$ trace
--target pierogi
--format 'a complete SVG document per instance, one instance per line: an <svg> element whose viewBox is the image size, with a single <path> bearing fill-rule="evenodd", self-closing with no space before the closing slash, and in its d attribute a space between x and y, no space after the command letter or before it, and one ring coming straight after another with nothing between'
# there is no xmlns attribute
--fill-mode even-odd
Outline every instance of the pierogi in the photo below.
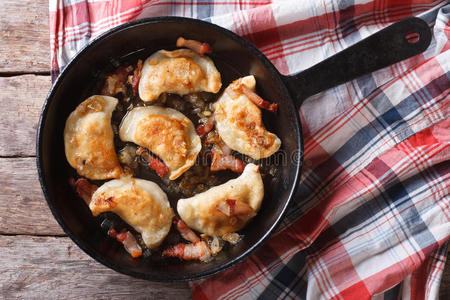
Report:
<svg viewBox="0 0 450 300"><path fill-rule="evenodd" d="M239 92L239 86L244 85L254 92L256 83L254 76L250 75L233 81L225 90L213 106L215 111L214 114L216 122L216 128L220 137L230 148L243 154L247 155L256 160L268 157L275 153L279 148L281 144L280 139L274 134L267 131L262 121L261 110L244 94Z"/></svg>
<svg viewBox="0 0 450 300"><path fill-rule="evenodd" d="M205 233L210 236L221 236L224 234L237 231L244 227L249 220L254 217L259 210L264 196L264 188L262 179L259 171L259 167L253 164L248 164L240 176L221 185L213 187L206 191L189 198L178 200L177 207L177 211L183 221L190 227L200 232Z"/></svg>
<svg viewBox="0 0 450 300"><path fill-rule="evenodd" d="M119 178L123 173L122 167L120 166L114 146L114 135L111 123L111 116L118 102L117 98L96 95L88 98L79 105L69 116L66 122L64 133L65 154L68 162L76 170L78 174L92 180L101 180L115 178Z"/></svg>
<svg viewBox="0 0 450 300"><path fill-rule="evenodd" d="M120 127L119 134L122 141L132 142L140 146L148 149L160 157L167 166L169 170L169 179L173 180L177 178L181 175L193 165L201 148L201 141L195 130L194 126L188 118L178 111L173 109L157 106L135 107L125 116Z"/></svg>
<svg viewBox="0 0 450 300"><path fill-rule="evenodd" d="M140 98L146 102L156 101L161 93L172 93L180 95L203 91L217 93L221 87L221 77L212 60L206 56L201 56L189 49L179 49L172 51L160 50L155 53L146 59L144 63L138 89Z"/></svg>
<svg viewBox="0 0 450 300"><path fill-rule="evenodd" d="M141 233L143 241L149 249L153 249L159 246L170 230L174 214L171 207L166 194L161 189L158 185L153 182L141 179L126 177L109 181L100 186L93 195L89 206L93 215L96 216L104 212L114 212L138 232Z"/></svg>

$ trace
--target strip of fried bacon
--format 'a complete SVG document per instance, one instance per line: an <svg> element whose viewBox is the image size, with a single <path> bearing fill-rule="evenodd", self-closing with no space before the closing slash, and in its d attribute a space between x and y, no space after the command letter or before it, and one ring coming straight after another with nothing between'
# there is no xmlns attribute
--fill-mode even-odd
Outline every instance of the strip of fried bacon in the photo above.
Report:
<svg viewBox="0 0 450 300"><path fill-rule="evenodd" d="M220 202L216 205L216 209L224 214L229 217L231 216L248 215L253 215L254 211L252 207L246 203L242 201L233 199L224 199L226 200Z"/></svg>
<svg viewBox="0 0 450 300"><path fill-rule="evenodd" d="M162 161L157 158L152 156L147 149L141 147L140 146L136 152L136 154L141 156L143 159L149 163L149 167L152 169L162 178L166 177L169 172L169 170L167 166Z"/></svg>
<svg viewBox="0 0 450 300"><path fill-rule="evenodd" d="M74 177L69 179L69 184L74 188L76 192L86 203L88 205L90 204L93 193L99 188L95 185L90 183L89 181L84 178L80 178L75 181Z"/></svg>
<svg viewBox="0 0 450 300"><path fill-rule="evenodd" d="M151 161L149 163L150 168L154 170L157 173L159 177L164 178L169 172L169 170L167 166L160 160L158 158L152 157Z"/></svg>
<svg viewBox="0 0 450 300"><path fill-rule="evenodd" d="M176 226L177 229L181 235L183 239L184 239L193 243L195 243L200 241L200 239L185 223L185 222L180 219L176 218L175 218L173 222Z"/></svg>
<svg viewBox="0 0 450 300"><path fill-rule="evenodd" d="M211 47L209 44L200 42L195 40L189 40L182 38L184 37L180 37L177 39L176 46L179 47L186 47L190 49L203 56L206 53L211 53L212 51Z"/></svg>
<svg viewBox="0 0 450 300"><path fill-rule="evenodd" d="M249 89L249 88L242 84L239 87L240 92L241 92L250 100L255 104L261 108L265 109L271 112L276 112L279 105L275 103L271 103L263 99L253 91Z"/></svg>
<svg viewBox="0 0 450 300"><path fill-rule="evenodd" d="M241 160L231 155L231 149L226 145L223 142L219 144L214 144L214 145L211 151L213 157L210 169L212 171L216 171L229 169L234 172L238 173L242 173L245 167L245 163Z"/></svg>
<svg viewBox="0 0 450 300"><path fill-rule="evenodd" d="M114 227L111 227L108 232L108 235L113 238L122 243L127 252L134 258L140 257L142 254L142 249L134 236L131 232L124 229L119 233L118 234Z"/></svg>
<svg viewBox="0 0 450 300"><path fill-rule="evenodd" d="M213 114L211 117L207 118L205 122L197 126L196 131L199 136L202 137L204 136L211 131L214 127L215 123L215 118Z"/></svg>
<svg viewBox="0 0 450 300"><path fill-rule="evenodd" d="M131 82L132 87L133 91L133 95L136 96L138 88L142 70L143 67L143 63L141 59L139 59L136 67L134 70Z"/></svg>
<svg viewBox="0 0 450 300"><path fill-rule="evenodd" d="M185 244L181 243L170 247L166 249L162 252L162 256L167 257L176 257L185 260L194 260L207 261L211 256L211 251L207 245L204 241L200 241L195 243L189 244Z"/></svg>
<svg viewBox="0 0 450 300"><path fill-rule="evenodd" d="M127 65L125 66L119 67L114 73L108 76L107 77L101 93L103 94L101 95L113 96L119 93L125 93L126 91L126 84L128 77L129 73L133 70L132 66Z"/></svg>

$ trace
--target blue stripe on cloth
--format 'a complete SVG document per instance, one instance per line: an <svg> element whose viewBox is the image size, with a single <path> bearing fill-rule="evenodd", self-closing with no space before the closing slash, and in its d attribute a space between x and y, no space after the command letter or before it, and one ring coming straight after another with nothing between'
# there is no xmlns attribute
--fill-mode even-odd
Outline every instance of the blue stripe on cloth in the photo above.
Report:
<svg viewBox="0 0 450 300"><path fill-rule="evenodd" d="M306 263L306 252L303 251L295 254L294 256L290 258L286 265L288 266L290 270L296 273L296 277L292 282L284 297L281 299L306 299L307 281L307 277L306 275L308 271Z"/></svg>
<svg viewBox="0 0 450 300"><path fill-rule="evenodd" d="M439 95L443 94L445 90L449 88L450 75L450 71L433 80L433 84L429 84L424 87L424 89L431 98L435 98Z"/></svg>
<svg viewBox="0 0 450 300"><path fill-rule="evenodd" d="M306 251L295 253L287 262L280 264L275 270L271 271L273 278L270 283L259 296L258 299L273 299L277 298L282 299L306 299L306 287L307 289L306 274L307 270L306 265Z"/></svg>
<svg viewBox="0 0 450 300"><path fill-rule="evenodd" d="M418 17L422 19L429 24L434 24L438 15L439 12L445 4L446 3L442 3L442 5L437 5L437 6L433 8L425 14L422 14L418 16ZM436 42L434 38L433 37L432 43L434 43ZM433 44L428 47L430 48L434 48Z"/></svg>
<svg viewBox="0 0 450 300"><path fill-rule="evenodd" d="M392 288L386 291L383 296L384 300L395 300L399 299L399 296L401 292L401 288L402 284L400 283L399 283Z"/></svg>
<svg viewBox="0 0 450 300"><path fill-rule="evenodd" d="M343 165L350 165L362 157L365 153L355 157L356 153L361 150L361 145L367 145L372 146L388 135L400 136L404 139L409 137L414 134L406 120L401 116L406 116L410 114L419 107L415 98L417 92L404 99L393 108L383 114L370 123L363 127L339 149L335 153L332 157ZM448 83L447 76L443 75L434 79L421 89L427 89L433 97L428 100L431 101L445 90ZM373 99L380 97L386 99L382 92ZM324 162L320 167L327 167L328 162ZM397 142L401 141L397 136ZM424 113L420 111L417 113Z"/></svg>
<svg viewBox="0 0 450 300"><path fill-rule="evenodd" d="M197 5L197 18L201 19L208 22L211 22L211 16L213 15L213 11L214 7L210 4L205 4L203 5ZM211 1L209 0L198 0L195 2L200 3L211 3Z"/></svg>
<svg viewBox="0 0 450 300"><path fill-rule="evenodd" d="M375 120L376 126L377 129L384 130L388 133L392 132L391 137L393 139L395 138L398 142L409 136L413 135L414 133L410 128L409 124L404 121L397 108L398 107L393 107L387 111ZM399 140L398 135L403 133L403 138ZM407 107L412 111L412 106ZM405 100L401 102L406 102Z"/></svg>
<svg viewBox="0 0 450 300"><path fill-rule="evenodd" d="M378 88L374 78L371 74L368 74L360 77L355 80L361 93L363 98L369 96L372 92ZM377 110L381 113L392 107L392 104L384 93L383 94L382 90L380 95L371 101L371 105L377 108ZM387 107L384 109L382 108Z"/></svg>
<svg viewBox="0 0 450 300"><path fill-rule="evenodd" d="M358 30L354 21L355 11L355 6L354 0L342 0L338 2L338 11L336 11L333 6L334 16L337 24L340 24L337 26L342 28L342 35L345 42L350 45L357 41L361 40L361 36ZM341 41L341 39L338 35L338 41ZM332 3L334 7L334 2L332 2ZM339 18L338 20L335 18Z"/></svg>
<svg viewBox="0 0 450 300"><path fill-rule="evenodd" d="M395 208L396 212L393 211L395 218L400 225L404 236L412 236L419 246L418 250L414 243L411 243L409 239L407 240L416 253L419 249L424 249L430 245L436 243L434 236L429 231L425 223L424 223L411 198L404 187L408 182L402 183L396 180L396 184L392 187L387 189L386 192L390 199L388 200ZM423 182L420 186L423 186Z"/></svg>
<svg viewBox="0 0 450 300"><path fill-rule="evenodd" d="M384 184L385 188L379 195L370 200L363 203L357 208L332 225L333 231L339 236L339 240L343 241L359 231L368 223L380 222L386 218L386 213L381 212L388 210L393 214L399 215L395 224L391 224L393 231L402 230L406 236L410 236L419 237L416 241L422 249L436 243L435 237L431 234L421 218L421 214L425 214L428 210L433 209L434 205L430 205L426 207L422 207L420 213L413 204L409 195L415 191L415 198L423 197L425 193L430 192L428 187L417 193L420 188L427 186L427 173L435 173L440 169L446 166L444 162L416 174L405 180L401 183L390 168L386 173L389 178L389 182ZM379 236L367 243L367 245L362 244L352 249L346 249L351 252L360 248L370 247L370 244L380 241L388 242L387 249L392 247L387 237L395 232L380 232ZM380 169L384 163L376 157L376 169ZM380 177L380 174L375 175Z"/></svg>

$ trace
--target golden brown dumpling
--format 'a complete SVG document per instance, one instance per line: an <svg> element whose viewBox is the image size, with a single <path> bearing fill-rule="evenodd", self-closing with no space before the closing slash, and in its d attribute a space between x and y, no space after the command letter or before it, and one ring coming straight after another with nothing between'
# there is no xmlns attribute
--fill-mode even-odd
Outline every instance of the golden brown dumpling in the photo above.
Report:
<svg viewBox="0 0 450 300"><path fill-rule="evenodd" d="M249 156L254 159L259 159L268 157L277 151L281 144L280 138L266 130L262 121L261 112L259 108L244 94L239 92L239 86L242 84L254 92L255 88L255 78L251 75L233 81L225 90L218 100L213 105L215 112L216 127L219 135L226 144L232 149L241 153Z"/></svg>
<svg viewBox="0 0 450 300"><path fill-rule="evenodd" d="M150 181L128 177L109 181L99 187L93 195L89 206L93 215L96 216L104 212L113 212L115 213L142 235L142 239L148 248L153 249L159 246L170 230L174 214L168 200L167 196L158 185Z"/></svg>
<svg viewBox="0 0 450 300"><path fill-rule="evenodd" d="M244 227L249 220L257 214L264 196L264 188L262 179L259 171L259 167L253 164L248 164L240 176L221 185L213 187L206 191L186 199L180 199L177 204L177 211L183 221L190 227L198 231L211 236L222 236L223 234L237 231Z"/></svg>
<svg viewBox="0 0 450 300"><path fill-rule="evenodd" d="M65 154L69 163L80 175L93 180L99 180L115 178L119 178L123 173L114 148L113 136L114 136L111 124L111 116L118 102L116 98L96 95L88 98L77 107L69 116L66 122L64 132Z"/></svg>
<svg viewBox="0 0 450 300"><path fill-rule="evenodd" d="M170 108L166 108L158 106L136 107L124 117L119 132L121 140L131 142L148 149L160 157L169 169L169 179L174 180L186 171L195 163L197 156L201 149L201 141L195 130L194 126L188 118L178 111Z"/></svg>
<svg viewBox="0 0 450 300"><path fill-rule="evenodd" d="M182 95L203 91L217 93L221 87L221 77L212 60L206 56L201 56L194 52L188 49L180 49L172 51L161 50L148 57L143 65L142 73L139 84L139 95L142 100L148 102L155 101L161 93L167 92Z"/></svg>

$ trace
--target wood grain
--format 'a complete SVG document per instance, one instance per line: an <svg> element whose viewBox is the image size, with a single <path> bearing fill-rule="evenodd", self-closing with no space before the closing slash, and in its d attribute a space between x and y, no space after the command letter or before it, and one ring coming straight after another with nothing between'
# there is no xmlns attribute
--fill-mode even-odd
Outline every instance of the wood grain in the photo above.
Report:
<svg viewBox="0 0 450 300"><path fill-rule="evenodd" d="M0 141L0 156L28 156L36 154L35 148L36 132L41 109L47 94L51 86L50 80L50 76L22 75L23 76L4 77L0 77Z"/></svg>
<svg viewBox="0 0 450 300"><path fill-rule="evenodd" d="M20 73L49 72L50 68L49 34L48 15L49 5L47 0L24 0L20 1L14 0L2 0L0 3L0 38L2 45L0 48L0 73Z"/></svg>
<svg viewBox="0 0 450 300"><path fill-rule="evenodd" d="M7 234L58 235L64 235L63 231L57 223L50 211L44 199L40 184L39 184L35 158L0 158L0 234Z"/></svg>
<svg viewBox="0 0 450 300"><path fill-rule="evenodd" d="M52 299L68 298L77 299L83 298L96 299L100 298L167 299L190 299L190 292L187 283L156 283L138 279L123 275L111 270L96 262L85 254L67 237L4 236L0 236L0 273L0 298L6 299L17 298Z"/></svg>

